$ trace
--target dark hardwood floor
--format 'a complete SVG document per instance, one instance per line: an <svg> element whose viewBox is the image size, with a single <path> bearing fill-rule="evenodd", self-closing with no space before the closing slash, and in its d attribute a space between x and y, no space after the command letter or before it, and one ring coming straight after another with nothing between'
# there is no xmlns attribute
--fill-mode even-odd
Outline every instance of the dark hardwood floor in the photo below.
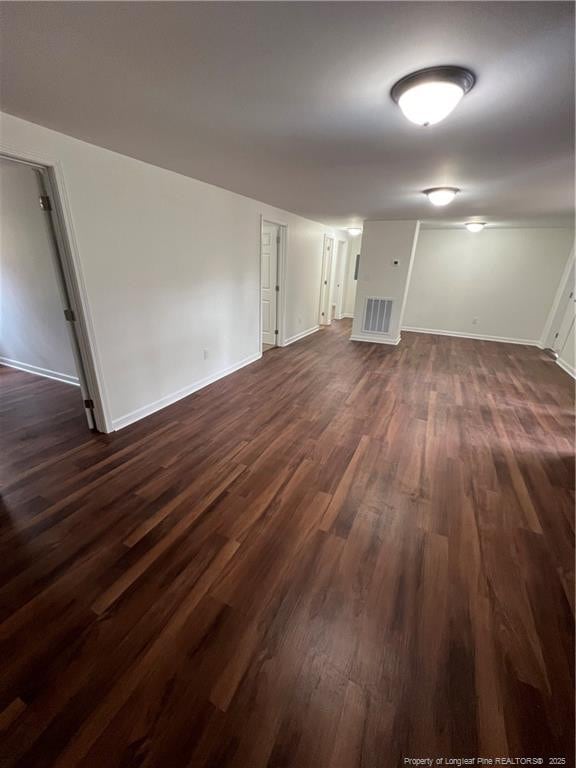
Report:
<svg viewBox="0 0 576 768"><path fill-rule="evenodd" d="M342 321L286 349L271 349L261 361L112 436L92 435L86 429L76 389L7 369L0 369L3 473L0 543L0 717L1 765L25 768L103 767L382 768L403 765L403 757L564 757L570 766L573 755L573 636L574 390L570 377L536 348L407 333L398 348L348 342L349 321Z"/></svg>

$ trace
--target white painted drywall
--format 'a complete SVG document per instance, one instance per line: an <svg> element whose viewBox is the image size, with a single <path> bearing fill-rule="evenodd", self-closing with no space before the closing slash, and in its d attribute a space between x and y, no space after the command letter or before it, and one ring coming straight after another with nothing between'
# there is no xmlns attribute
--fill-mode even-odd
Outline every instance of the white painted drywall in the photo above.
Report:
<svg viewBox="0 0 576 768"><path fill-rule="evenodd" d="M324 234L333 232L320 225L285 212L276 212L264 206L288 225L287 248L285 327L284 339L288 343L319 327L318 323Z"/></svg>
<svg viewBox="0 0 576 768"><path fill-rule="evenodd" d="M467 335L477 335L489 338L539 342L572 245L573 231L568 229L523 228L519 229L487 229L475 235L463 229L453 230L421 230L415 257L403 326L407 328L430 330Z"/></svg>
<svg viewBox="0 0 576 768"><path fill-rule="evenodd" d="M46 213L41 210L38 201L40 191L34 170L26 166L0 160L0 362L64 380L78 382L72 349L64 316Z"/></svg>
<svg viewBox="0 0 576 768"><path fill-rule="evenodd" d="M400 338L400 332L416 244L418 240L419 221L370 221L364 223L352 333L351 338L355 340L397 344ZM363 332L362 327L366 301L368 297L392 299L394 303L392 311L388 334L374 334Z"/></svg>
<svg viewBox="0 0 576 768"><path fill-rule="evenodd" d="M220 376L260 357L260 304L259 255L260 217L287 225L285 338L289 339L317 328L323 237L330 228L220 188L109 151L5 114L0 114L0 146L14 154L60 165L79 268L88 299L88 312L107 405L109 428L118 428L165 405Z"/></svg>

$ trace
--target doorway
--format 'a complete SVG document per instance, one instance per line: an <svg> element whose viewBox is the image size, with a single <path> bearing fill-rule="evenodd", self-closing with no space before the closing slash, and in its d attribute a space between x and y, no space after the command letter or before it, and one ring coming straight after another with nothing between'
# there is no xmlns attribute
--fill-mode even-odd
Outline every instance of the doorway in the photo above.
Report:
<svg viewBox="0 0 576 768"><path fill-rule="evenodd" d="M97 385L74 266L64 226L63 212L54 169L0 152L0 166L2 186L2 206L0 213L2 220L2 344L0 362L7 369L19 369L30 374L78 386L78 410L83 412L89 429L106 431L106 422ZM70 402L69 389L65 397ZM34 386L34 378L30 376L29 380Z"/></svg>
<svg viewBox="0 0 576 768"><path fill-rule="evenodd" d="M286 240L286 225L262 219L261 223L260 262L261 343L262 353L283 344L283 303L284 299L283 280Z"/></svg>
<svg viewBox="0 0 576 768"><path fill-rule="evenodd" d="M332 312L332 268L334 244L334 239L326 234L324 237L320 299L319 325L330 325Z"/></svg>

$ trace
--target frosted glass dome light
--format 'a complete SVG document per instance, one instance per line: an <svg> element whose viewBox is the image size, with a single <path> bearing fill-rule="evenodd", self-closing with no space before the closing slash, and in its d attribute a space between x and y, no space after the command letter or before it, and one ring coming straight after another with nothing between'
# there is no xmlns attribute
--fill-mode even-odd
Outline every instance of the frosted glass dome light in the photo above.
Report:
<svg viewBox="0 0 576 768"><path fill-rule="evenodd" d="M457 105L464 94L460 87L452 83L432 82L416 85L405 92L399 99L398 103L403 113L411 122L423 126L428 126L439 122L449 115Z"/></svg>
<svg viewBox="0 0 576 768"><path fill-rule="evenodd" d="M421 126L428 126L436 124L446 118L455 108L463 97L474 85L475 77L470 71L459 67L445 66L420 70L403 78L394 85L391 92L392 99L397 103L405 116L412 122Z"/></svg>
<svg viewBox="0 0 576 768"><path fill-rule="evenodd" d="M358 227L351 227L346 231L352 236L357 236L361 234L362 233L362 229Z"/></svg>
<svg viewBox="0 0 576 768"><path fill-rule="evenodd" d="M460 190L454 187L440 187L424 190L423 192L434 206L444 206L453 201L456 195Z"/></svg>
<svg viewBox="0 0 576 768"><path fill-rule="evenodd" d="M477 233L483 230L486 224L485 222L465 222L465 226L468 231L472 233Z"/></svg>

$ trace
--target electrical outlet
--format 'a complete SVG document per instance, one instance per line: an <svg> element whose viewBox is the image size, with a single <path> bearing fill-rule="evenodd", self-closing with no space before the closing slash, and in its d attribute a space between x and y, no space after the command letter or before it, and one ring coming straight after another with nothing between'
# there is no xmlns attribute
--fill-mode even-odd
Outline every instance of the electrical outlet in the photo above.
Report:
<svg viewBox="0 0 576 768"><path fill-rule="evenodd" d="M477 325L478 323L478 319L479 318L475 317L472 319L472 323L473 325Z"/></svg>
<svg viewBox="0 0 576 768"><path fill-rule="evenodd" d="M203 359L206 360L208 359L209 355L209 350L207 349L203 349Z"/></svg>

